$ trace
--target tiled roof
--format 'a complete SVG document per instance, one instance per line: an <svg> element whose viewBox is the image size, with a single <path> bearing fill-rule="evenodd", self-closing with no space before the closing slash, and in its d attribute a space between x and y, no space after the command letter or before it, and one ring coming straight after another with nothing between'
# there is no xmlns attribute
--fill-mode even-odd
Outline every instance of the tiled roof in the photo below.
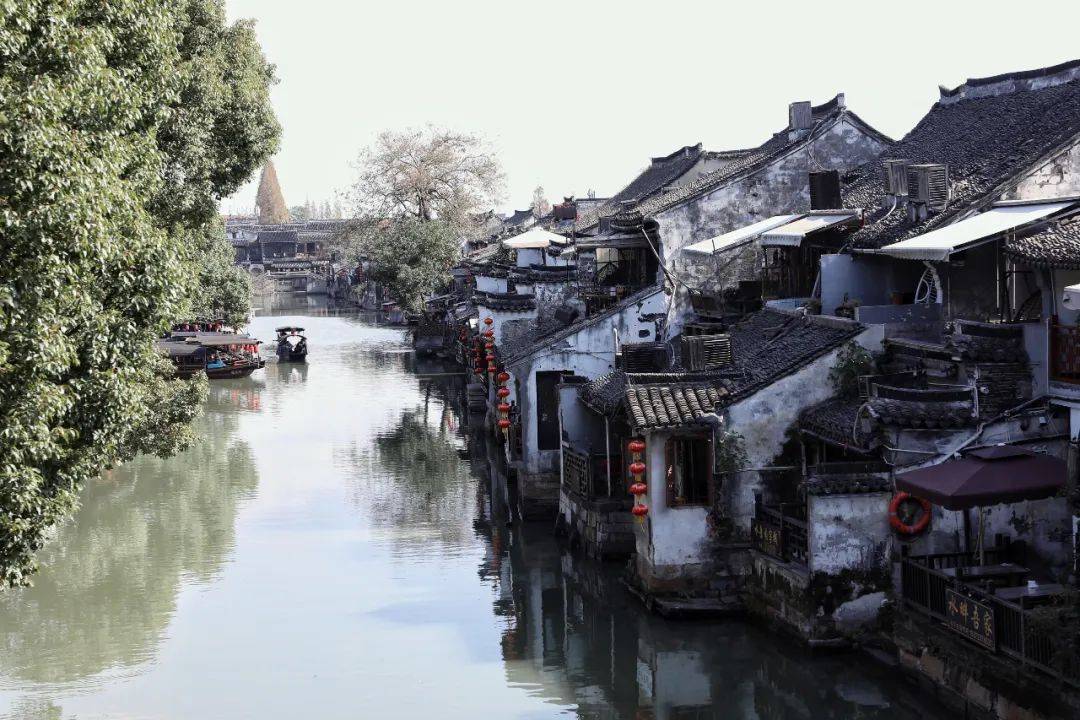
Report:
<svg viewBox="0 0 1080 720"><path fill-rule="evenodd" d="M673 189L666 193L656 195L638 205L636 209L643 216L653 215L709 192L721 186L751 174L780 158L811 143L841 120L856 124L864 131L886 144L891 144L892 140L869 125L854 113L839 106L835 100L813 109L814 125L806 132L790 139L788 128L781 131L757 148L738 152L732 162L713 172L702 175L691 182Z"/></svg>
<svg viewBox="0 0 1080 720"><path fill-rule="evenodd" d="M686 146L664 157L652 158L649 166L625 187L605 202L597 206L586 209L577 220L576 227L579 231L587 229L597 224L600 218L611 215L619 211L624 200L640 202L661 191L691 169L703 155L702 144L691 146Z"/></svg>
<svg viewBox="0 0 1080 720"><path fill-rule="evenodd" d="M1067 145L1080 133L1080 79L1058 85L970 99L937 103L903 139L888 151L889 157L908 160L913 163L948 163L951 198L947 208L924 221L912 223L903 209L888 214L881 162L868 163L844 176L844 200L847 207L867 209L865 227L853 236L856 246L878 247L946 225L961 212L996 199L1025 171L1041 160Z"/></svg>
<svg viewBox="0 0 1080 720"><path fill-rule="evenodd" d="M1080 214L1059 223L1052 223L1037 233L1021 238L1010 238L1005 242L1004 252L1016 260L1035 267L1059 269L1080 269Z"/></svg>
<svg viewBox="0 0 1080 720"><path fill-rule="evenodd" d="M701 424L704 415L714 412L723 405L730 394L725 381L720 379L683 382L652 383L637 385L632 378L625 391L627 409L635 427L643 429L659 429Z"/></svg>
<svg viewBox="0 0 1080 720"><path fill-rule="evenodd" d="M970 403L958 401L943 402L888 399L889 398L871 398L868 404L872 412L883 424L902 427L940 429L960 428L973 425L975 421Z"/></svg>
<svg viewBox="0 0 1080 720"><path fill-rule="evenodd" d="M577 265L563 265L561 266L548 266L544 267L516 268L510 271L510 277L515 280L536 283L564 283L577 279Z"/></svg>
<svg viewBox="0 0 1080 720"><path fill-rule="evenodd" d="M628 374L612 373L589 384L583 394L586 403L598 411L610 412L617 387L625 386L624 396L627 410L633 423L638 427L655 429L700 423L701 417L752 394L762 387L793 373L857 335L864 328L858 323L800 316L764 309L730 328L734 359L734 367L709 373L677 372L662 374Z"/></svg>
<svg viewBox="0 0 1080 720"><path fill-rule="evenodd" d="M298 233L294 230L272 230L270 231L259 231L258 236L259 243L272 242L298 242Z"/></svg>
<svg viewBox="0 0 1080 720"><path fill-rule="evenodd" d="M525 312L536 308L535 296L487 292L477 292L473 298L474 304L495 310L514 312Z"/></svg>
<svg viewBox="0 0 1080 720"><path fill-rule="evenodd" d="M596 412L605 415L612 415L618 410L624 398L627 379L626 373L621 370L613 370L586 383L581 389L580 398L585 405Z"/></svg>
<svg viewBox="0 0 1080 720"><path fill-rule="evenodd" d="M833 398L808 408L801 413L799 419L799 426L801 430L831 443L861 451L869 450L871 438L858 427L857 422L860 408L866 403L863 398Z"/></svg>
<svg viewBox="0 0 1080 720"><path fill-rule="evenodd" d="M527 221L533 217L533 212L531 208L523 210L516 210L504 220L507 227L514 227Z"/></svg>
<svg viewBox="0 0 1080 720"><path fill-rule="evenodd" d="M745 377L736 383L732 393L739 397L745 397L777 379L793 373L863 332L864 327L857 323L840 319L817 316L802 317L798 315L765 309L752 314L729 328L735 367L743 371Z"/></svg>

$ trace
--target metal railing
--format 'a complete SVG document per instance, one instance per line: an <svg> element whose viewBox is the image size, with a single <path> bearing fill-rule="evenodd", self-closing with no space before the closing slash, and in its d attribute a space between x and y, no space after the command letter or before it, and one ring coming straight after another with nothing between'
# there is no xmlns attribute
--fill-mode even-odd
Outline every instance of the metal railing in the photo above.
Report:
<svg viewBox="0 0 1080 720"><path fill-rule="evenodd" d="M805 503L780 503L774 506L767 506L759 502L755 506L755 516L751 522L751 544L754 549L784 562L808 565L808 528Z"/></svg>
<svg viewBox="0 0 1080 720"><path fill-rule="evenodd" d="M1060 382L1080 384L1080 326L1060 324L1055 320L1050 323L1050 347L1049 370L1051 379Z"/></svg>
<svg viewBox="0 0 1080 720"><path fill-rule="evenodd" d="M975 555L966 553L949 553L903 558L901 562L901 594L904 606L941 623L975 642L988 652L1008 656L1025 668L1031 668L1080 687L1080 666L1067 654L1063 638L1041 631L1033 620L1032 611L996 596L993 592L946 574L943 570L975 564ZM955 604L960 601L966 617L969 603L990 616L981 618L981 637L974 638L958 620ZM984 563L1006 562L1011 554L1004 548L986 549ZM992 617L992 625L985 622Z"/></svg>

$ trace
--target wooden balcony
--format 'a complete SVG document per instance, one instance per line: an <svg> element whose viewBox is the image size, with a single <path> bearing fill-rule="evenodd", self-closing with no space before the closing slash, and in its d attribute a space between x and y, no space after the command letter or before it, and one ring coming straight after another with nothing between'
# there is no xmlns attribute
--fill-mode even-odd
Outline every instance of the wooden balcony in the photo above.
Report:
<svg viewBox="0 0 1080 720"><path fill-rule="evenodd" d="M757 501L755 508L755 516L751 522L751 544L754 549L777 560L804 566L808 566L808 526L806 516L806 506L805 502L791 503L781 503L769 506Z"/></svg>
<svg viewBox="0 0 1080 720"><path fill-rule="evenodd" d="M621 458L613 454L609 486L608 478L607 457L602 453L587 452L564 443L563 448L563 482L568 489L588 499L615 497L621 499L629 498L622 481Z"/></svg>

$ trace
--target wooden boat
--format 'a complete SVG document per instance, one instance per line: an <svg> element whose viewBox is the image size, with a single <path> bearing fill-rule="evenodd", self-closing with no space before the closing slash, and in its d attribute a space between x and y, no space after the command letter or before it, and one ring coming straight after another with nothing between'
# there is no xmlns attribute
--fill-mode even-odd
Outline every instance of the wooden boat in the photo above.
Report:
<svg viewBox="0 0 1080 720"><path fill-rule="evenodd" d="M308 353L307 338L303 335L304 327L284 326L276 329L277 335L277 354L280 362L305 362Z"/></svg>
<svg viewBox="0 0 1080 720"><path fill-rule="evenodd" d="M158 348L172 360L177 369L177 376L187 378L204 371L209 379L229 379L249 376L256 370L265 366L265 361L259 356L258 349L260 341L245 335L222 333L192 333L180 332L158 341Z"/></svg>

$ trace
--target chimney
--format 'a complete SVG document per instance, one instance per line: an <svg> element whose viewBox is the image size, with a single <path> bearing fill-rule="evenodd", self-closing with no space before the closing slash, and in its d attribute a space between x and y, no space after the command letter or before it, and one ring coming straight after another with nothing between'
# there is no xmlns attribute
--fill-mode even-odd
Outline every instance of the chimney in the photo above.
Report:
<svg viewBox="0 0 1080 720"><path fill-rule="evenodd" d="M846 97L845 93L837 93L836 100L837 108L842 109L846 108Z"/></svg>
<svg viewBox="0 0 1080 720"><path fill-rule="evenodd" d="M789 104L789 129L794 131L809 129L812 125L812 114L811 103L808 101L797 101Z"/></svg>

